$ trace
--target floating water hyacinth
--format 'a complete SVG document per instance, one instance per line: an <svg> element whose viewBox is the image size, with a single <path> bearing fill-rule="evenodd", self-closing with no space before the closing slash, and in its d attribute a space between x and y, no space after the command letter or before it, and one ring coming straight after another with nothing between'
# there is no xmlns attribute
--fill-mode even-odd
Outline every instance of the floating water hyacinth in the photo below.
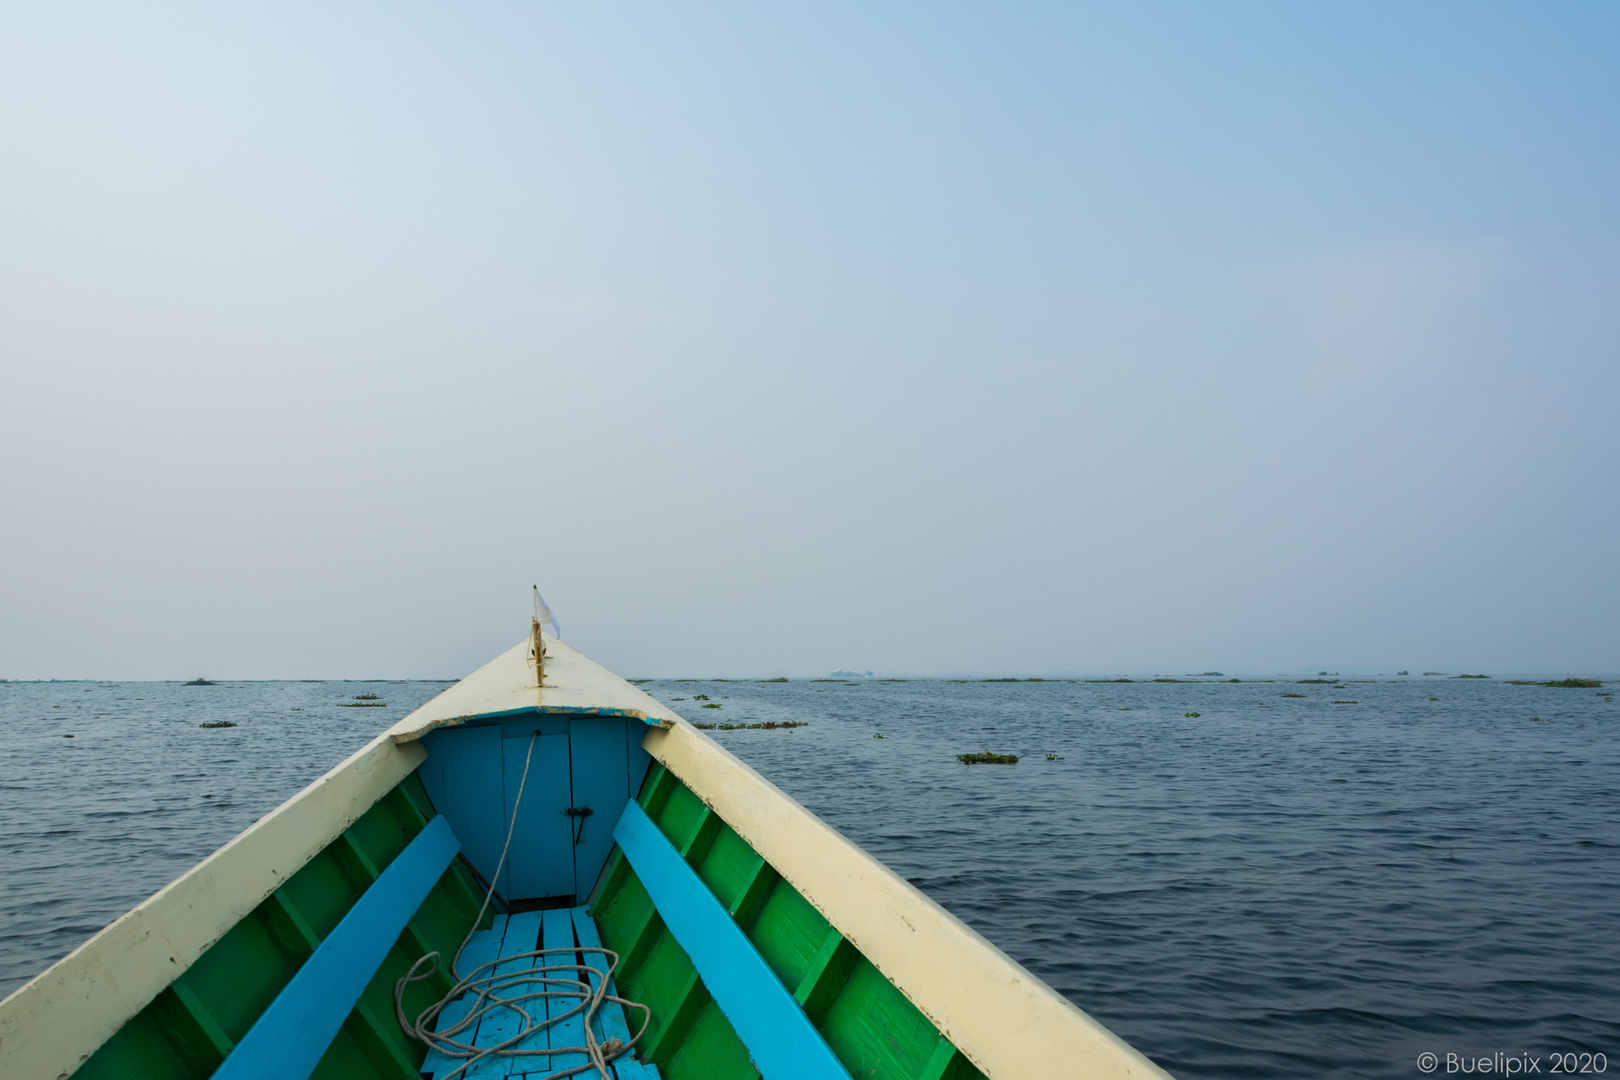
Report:
<svg viewBox="0 0 1620 1080"><path fill-rule="evenodd" d="M963 764L1016 764L1019 760L1019 756L1008 754L1000 754L985 751L977 753L956 754L956 759Z"/></svg>
<svg viewBox="0 0 1620 1080"><path fill-rule="evenodd" d="M789 729L808 726L809 721L772 721L757 723L740 723L694 722L693 726L700 729L709 730L766 730Z"/></svg>
<svg viewBox="0 0 1620 1080"><path fill-rule="evenodd" d="M1565 679L1550 681L1518 680L1508 680L1509 685L1529 685L1545 687L1566 688L1598 688L1604 685L1602 680L1587 678L1566 677Z"/></svg>

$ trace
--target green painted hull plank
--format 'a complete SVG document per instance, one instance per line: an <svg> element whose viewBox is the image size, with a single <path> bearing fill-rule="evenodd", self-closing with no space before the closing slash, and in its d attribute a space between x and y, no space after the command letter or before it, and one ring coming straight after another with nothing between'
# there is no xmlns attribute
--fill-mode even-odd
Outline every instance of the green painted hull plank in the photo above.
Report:
<svg viewBox="0 0 1620 1080"><path fill-rule="evenodd" d="M748 844L662 765L653 765L636 800L737 923L853 1076L878 1080L972 1080L983 1077L938 1030L795 889L778 875ZM742 1080L758 1076L740 1040L704 988L689 957L667 931L635 873L615 847L590 906L606 946L622 955L620 991L654 1010L648 1037L639 1049L672 1080L703 1077Z"/></svg>
<svg viewBox="0 0 1620 1080"><path fill-rule="evenodd" d="M414 773L378 802L210 948L166 989L95 1052L74 1075L85 1080L202 1080L209 1077L361 895L435 813ZM478 912L483 893L458 859L439 879L368 985L313 1075L324 1080L372 1076L384 1080L416 1080L425 1048L405 1037L394 1018L393 985L417 957L433 949L452 956ZM420 1011L450 988L448 977L440 976L411 985L404 996L407 1012Z"/></svg>
<svg viewBox="0 0 1620 1080"><path fill-rule="evenodd" d="M188 970L106 1042L75 1074L85 1080L202 1080L210 1076L326 936L436 812L414 773L389 793L203 954ZM981 1075L801 894L775 872L736 832L661 765L652 765L636 800L733 918L852 1075L873 1080L973 1080ZM653 1017L637 1053L658 1067L666 1080L754 1080L758 1075L746 1048L707 991L689 957L667 929L632 868L615 846L589 905L605 946L620 953L618 992L651 1008ZM459 858L445 871L379 968L312 1075L319 1080L417 1080L426 1049L405 1036L394 1018L393 987L417 957L436 949L444 959L436 976L407 987L404 1006L413 1016L449 990L448 962L480 909L484 887Z"/></svg>

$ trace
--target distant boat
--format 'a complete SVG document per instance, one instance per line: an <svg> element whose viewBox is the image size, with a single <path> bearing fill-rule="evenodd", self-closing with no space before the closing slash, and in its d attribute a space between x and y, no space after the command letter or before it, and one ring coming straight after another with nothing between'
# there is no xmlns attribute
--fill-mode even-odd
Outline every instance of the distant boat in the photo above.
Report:
<svg viewBox="0 0 1620 1080"><path fill-rule="evenodd" d="M181 684L187 686L213 686L217 684L200 676L195 679Z"/></svg>
<svg viewBox="0 0 1620 1080"><path fill-rule="evenodd" d="M659 702L535 627L535 633L397 724L0 1003L0 1075L10 1079L375 1077L403 1080L576 1074L615 1080L723 1080L879 1077L894 1080L1032 1080L1037 1077L1163 1077L1167 1074L995 947Z"/></svg>

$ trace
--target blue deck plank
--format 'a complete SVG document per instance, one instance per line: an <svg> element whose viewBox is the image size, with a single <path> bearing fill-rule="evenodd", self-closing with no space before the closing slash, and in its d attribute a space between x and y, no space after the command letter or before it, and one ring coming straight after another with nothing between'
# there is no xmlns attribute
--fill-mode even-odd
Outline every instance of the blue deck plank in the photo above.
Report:
<svg viewBox="0 0 1620 1080"><path fill-rule="evenodd" d="M594 1033L601 1042L616 1037L628 1044L630 1036L624 1011L616 1002L606 1001L598 1012ZM654 1065L638 1062L633 1054L626 1054L615 1061L613 1067L619 1080L661 1080ZM602 947L598 931L585 906L573 908L570 912L578 942L582 949ZM608 974L608 964L606 956L600 953L582 952L583 962L607 978L609 995L616 995L617 991L613 980Z"/></svg>
<svg viewBox="0 0 1620 1080"><path fill-rule="evenodd" d="M628 802L613 834L670 932L689 956L707 990L744 1043L765 1080L848 1080L849 1074L794 999L718 900L635 801Z"/></svg>
<svg viewBox="0 0 1620 1080"><path fill-rule="evenodd" d="M509 916L498 914L493 916L491 929L471 934L462 953L459 971L464 975L471 975L481 965L497 958ZM449 1057L430 1048L420 1071L432 1080L457 1068L465 1059ZM461 1020L472 1007L472 995L465 994L442 1009L435 1024L435 1030L445 1030ZM476 1025L456 1035L457 1041L473 1045ZM453 962L453 957L445 961L446 966Z"/></svg>
<svg viewBox="0 0 1620 1080"><path fill-rule="evenodd" d="M307 1080L393 945L461 847L444 816L436 816L384 870L301 967L213 1075L222 1080Z"/></svg>
<svg viewBox="0 0 1620 1080"><path fill-rule="evenodd" d="M561 949L570 951L544 957L544 965L562 967L578 963L572 920L566 908L544 911L543 930L543 947L547 949ZM550 1030L550 1045L554 1047L575 1046L583 1047L585 1043L583 1010L555 1024ZM556 1072L588 1064L588 1057L582 1053L551 1055L550 1071ZM548 1007L552 1018L559 1018L581 1003L577 998L548 998ZM579 974L570 970L553 973L556 978L571 978ZM553 985L552 990L564 989Z"/></svg>
<svg viewBox="0 0 1620 1080"><path fill-rule="evenodd" d="M503 958L534 951L537 947L541 924L541 912L527 912L509 917L499 956ZM523 1027L522 1017L510 1009L498 1008L486 1014L480 1022L474 1042L480 1048L490 1048L517 1035ZM480 1080L524 1073L549 1060L546 1055L516 1057L491 1056L480 1060L461 1075L469 1080ZM493 972L497 977L527 970L534 962L533 957L496 965ZM524 1003L523 1007L537 1018L545 1015L544 1001L536 1000ZM545 1032L541 1031L536 1039L511 1048L546 1047ZM527 992L521 983L500 991L502 996L515 997Z"/></svg>
<svg viewBox="0 0 1620 1080"><path fill-rule="evenodd" d="M466 1059L448 1057L437 1050L430 1048L419 1071L430 1080L435 1080L439 1077L455 1070ZM465 996L448 1004L440 1011L435 1029L446 1029L458 1022L466 1015L471 1006L470 997ZM461 1032L456 1037L457 1041L471 1043L468 1032Z"/></svg>

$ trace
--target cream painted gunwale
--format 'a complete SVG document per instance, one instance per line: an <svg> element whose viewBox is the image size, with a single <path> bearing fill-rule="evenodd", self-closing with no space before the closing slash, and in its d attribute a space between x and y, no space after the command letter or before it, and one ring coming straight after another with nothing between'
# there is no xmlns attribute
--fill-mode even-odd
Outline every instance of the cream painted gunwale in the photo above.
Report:
<svg viewBox="0 0 1620 1080"><path fill-rule="evenodd" d="M813 905L990 1080L1026 1080L1031 1077L1162 1078L1170 1075L866 852L859 848L685 720L671 728L648 731L642 746L698 796Z"/></svg>
<svg viewBox="0 0 1620 1080"><path fill-rule="evenodd" d="M420 744L398 745L384 733L188 871L0 1002L0 1076L22 1080L59 1080L70 1075L130 1019L154 999L212 945L407 776L427 757Z"/></svg>
<svg viewBox="0 0 1620 1080"><path fill-rule="evenodd" d="M440 694L392 726L386 734L394 743L414 742L436 728L460 724L475 718L534 710L566 714L588 713L627 716L651 725L668 726L678 722L679 716L636 686L609 671L552 636L542 633L547 656L545 686L537 686L527 638Z"/></svg>

